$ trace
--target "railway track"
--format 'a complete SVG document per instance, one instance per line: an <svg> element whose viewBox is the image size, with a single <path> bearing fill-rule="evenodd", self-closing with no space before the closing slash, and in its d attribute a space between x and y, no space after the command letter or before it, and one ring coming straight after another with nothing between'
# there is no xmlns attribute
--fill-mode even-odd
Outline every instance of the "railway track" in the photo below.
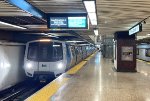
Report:
<svg viewBox="0 0 150 101"><path fill-rule="evenodd" d="M26 81L26 82L21 85L20 84L17 88L17 84L16 87L13 88L8 90L9 91L0 92L0 101L22 101L37 91L43 87L47 84L48 84L48 82L46 83L32 82L34 81L30 82L32 81Z"/></svg>

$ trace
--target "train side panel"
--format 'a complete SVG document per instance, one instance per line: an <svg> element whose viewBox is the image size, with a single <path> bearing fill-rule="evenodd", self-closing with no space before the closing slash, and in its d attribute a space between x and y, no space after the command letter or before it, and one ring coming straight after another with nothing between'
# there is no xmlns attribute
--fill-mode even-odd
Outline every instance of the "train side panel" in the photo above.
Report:
<svg viewBox="0 0 150 101"><path fill-rule="evenodd" d="M144 44L146 45L138 45L137 48L137 58L142 60L149 61L150 61L150 56L145 55L147 54L147 50L149 50L150 49L150 45L148 44Z"/></svg>
<svg viewBox="0 0 150 101"><path fill-rule="evenodd" d="M24 45L16 45L15 43L15 45L7 43L8 44L0 44L0 77L1 75L0 80L0 91L10 87L25 79L25 74L22 66L23 66L24 51L25 47Z"/></svg>

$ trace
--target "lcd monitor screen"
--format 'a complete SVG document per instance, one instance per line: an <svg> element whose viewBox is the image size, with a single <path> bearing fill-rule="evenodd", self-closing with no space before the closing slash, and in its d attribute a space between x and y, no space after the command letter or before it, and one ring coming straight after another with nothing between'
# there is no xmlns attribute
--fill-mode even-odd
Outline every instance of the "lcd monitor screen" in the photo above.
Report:
<svg viewBox="0 0 150 101"><path fill-rule="evenodd" d="M50 28L67 28L68 26L68 21L67 17L50 17Z"/></svg>
<svg viewBox="0 0 150 101"><path fill-rule="evenodd" d="M68 28L86 28L87 26L87 18L85 17L68 17Z"/></svg>

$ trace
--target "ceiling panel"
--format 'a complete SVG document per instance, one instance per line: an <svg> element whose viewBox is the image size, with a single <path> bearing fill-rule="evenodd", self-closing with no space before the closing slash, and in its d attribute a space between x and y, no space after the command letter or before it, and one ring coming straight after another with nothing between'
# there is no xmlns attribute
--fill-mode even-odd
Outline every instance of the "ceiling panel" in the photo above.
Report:
<svg viewBox="0 0 150 101"><path fill-rule="evenodd" d="M31 14L27 13L24 11L12 5L11 5L4 0L0 0L0 16L31 16Z"/></svg>
<svg viewBox="0 0 150 101"><path fill-rule="evenodd" d="M150 1L148 0L97 0L97 5L98 21L99 21L98 23L101 35L102 34L112 34L117 31L122 31L127 30L139 22L143 19L149 16L150 16L150 9L149 11L150 5Z"/></svg>
<svg viewBox="0 0 150 101"><path fill-rule="evenodd" d="M36 17L30 16L31 17L25 16L0 16L0 21L7 22L12 24L25 25L36 25L34 24L39 25L43 25L47 24L47 22L43 20Z"/></svg>
<svg viewBox="0 0 150 101"><path fill-rule="evenodd" d="M60 13L85 13L86 11L82 2L82 0L27 0L28 2L38 8L42 11L46 13L57 13L55 12Z"/></svg>

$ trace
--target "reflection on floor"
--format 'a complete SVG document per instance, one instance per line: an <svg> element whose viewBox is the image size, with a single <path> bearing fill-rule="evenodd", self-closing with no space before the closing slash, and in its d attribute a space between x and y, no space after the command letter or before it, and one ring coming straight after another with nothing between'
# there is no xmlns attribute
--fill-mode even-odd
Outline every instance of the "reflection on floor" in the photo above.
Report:
<svg viewBox="0 0 150 101"><path fill-rule="evenodd" d="M84 68L82 68L79 72L72 76L70 80L62 87L59 90L51 99L51 101L150 101L150 65L145 63L146 62L137 61L137 68L138 72L136 73L128 73L114 72L112 69L113 63L108 59L102 59L100 53L97 53L87 64Z"/></svg>

